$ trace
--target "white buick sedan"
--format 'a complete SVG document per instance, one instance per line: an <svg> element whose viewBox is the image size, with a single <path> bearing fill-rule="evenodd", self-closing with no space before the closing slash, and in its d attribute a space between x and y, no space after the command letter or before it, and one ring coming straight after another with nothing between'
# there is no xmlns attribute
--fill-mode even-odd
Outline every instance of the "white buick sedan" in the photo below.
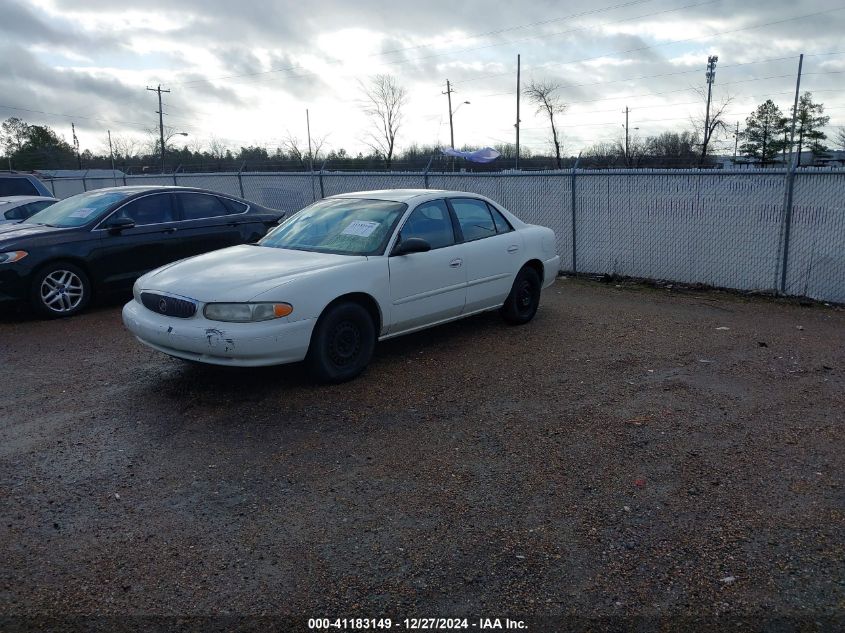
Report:
<svg viewBox="0 0 845 633"><path fill-rule="evenodd" d="M355 377L367 366L377 340L383 340L489 310L499 310L506 322L525 324L536 314L542 288L552 285L560 267L552 229L526 224L496 203L480 195L451 191L419 190L386 190L343 194L320 200L289 218L255 244L235 246L178 261L142 276L134 286L134 299L123 308L124 324L142 343L174 357L211 364L242 366L274 365L305 360L314 377L323 382L341 382Z"/></svg>

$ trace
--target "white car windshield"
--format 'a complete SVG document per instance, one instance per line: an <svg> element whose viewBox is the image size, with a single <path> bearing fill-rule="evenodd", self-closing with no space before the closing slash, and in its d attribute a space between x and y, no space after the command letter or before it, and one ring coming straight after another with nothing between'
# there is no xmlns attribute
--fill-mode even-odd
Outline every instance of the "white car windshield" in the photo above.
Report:
<svg viewBox="0 0 845 633"><path fill-rule="evenodd" d="M382 254L397 223L407 208L407 204L390 201L344 198L319 201L297 213L258 242L260 246L350 255L377 255Z"/></svg>
<svg viewBox="0 0 845 633"><path fill-rule="evenodd" d="M25 222L36 224L65 228L81 226L101 217L113 204L127 197L131 194L123 191L93 191L87 193L79 194L62 200L31 216Z"/></svg>

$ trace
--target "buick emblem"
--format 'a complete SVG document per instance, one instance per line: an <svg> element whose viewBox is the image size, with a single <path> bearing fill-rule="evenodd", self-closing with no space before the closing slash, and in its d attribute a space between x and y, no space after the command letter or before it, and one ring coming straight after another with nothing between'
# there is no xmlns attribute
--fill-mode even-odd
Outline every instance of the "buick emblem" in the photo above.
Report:
<svg viewBox="0 0 845 633"><path fill-rule="evenodd" d="M166 313L167 307L167 303L165 299L161 299L158 306L161 313Z"/></svg>

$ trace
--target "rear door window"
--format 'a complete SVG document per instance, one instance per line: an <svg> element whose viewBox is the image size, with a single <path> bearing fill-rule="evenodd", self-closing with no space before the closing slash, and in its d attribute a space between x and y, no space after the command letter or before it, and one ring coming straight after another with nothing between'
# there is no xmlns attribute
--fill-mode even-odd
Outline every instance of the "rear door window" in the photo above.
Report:
<svg viewBox="0 0 845 633"><path fill-rule="evenodd" d="M40 195L40 193L32 183L26 178L7 178L0 177L0 196L31 195Z"/></svg>
<svg viewBox="0 0 845 633"><path fill-rule="evenodd" d="M493 217L495 226L497 233L505 233L509 232L513 230L510 224L504 216L494 207L488 203L489 208Z"/></svg>
<svg viewBox="0 0 845 633"><path fill-rule="evenodd" d="M468 242L488 237L496 234L496 230L492 215L486 203L482 200L467 198L454 198L450 201L463 234L464 240Z"/></svg>
<svg viewBox="0 0 845 633"><path fill-rule="evenodd" d="M218 197L209 194L191 193L180 193L176 195L181 205L183 220L195 220L211 218L223 216L229 214L229 210Z"/></svg>
<svg viewBox="0 0 845 633"><path fill-rule="evenodd" d="M244 213L248 209L248 205L237 201L226 198L219 198L221 201L227 208L230 214L239 214Z"/></svg>

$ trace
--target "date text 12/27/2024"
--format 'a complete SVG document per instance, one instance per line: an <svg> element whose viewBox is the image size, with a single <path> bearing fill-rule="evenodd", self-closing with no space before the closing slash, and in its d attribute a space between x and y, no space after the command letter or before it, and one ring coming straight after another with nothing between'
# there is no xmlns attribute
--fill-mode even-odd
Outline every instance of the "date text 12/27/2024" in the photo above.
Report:
<svg viewBox="0 0 845 633"><path fill-rule="evenodd" d="M387 630L394 629L417 630L446 630L467 629L490 630L527 630L527 624L522 620L506 618L480 618L473 620L466 618L406 618L402 619L380 618L309 618L308 623L308 628L314 630Z"/></svg>

